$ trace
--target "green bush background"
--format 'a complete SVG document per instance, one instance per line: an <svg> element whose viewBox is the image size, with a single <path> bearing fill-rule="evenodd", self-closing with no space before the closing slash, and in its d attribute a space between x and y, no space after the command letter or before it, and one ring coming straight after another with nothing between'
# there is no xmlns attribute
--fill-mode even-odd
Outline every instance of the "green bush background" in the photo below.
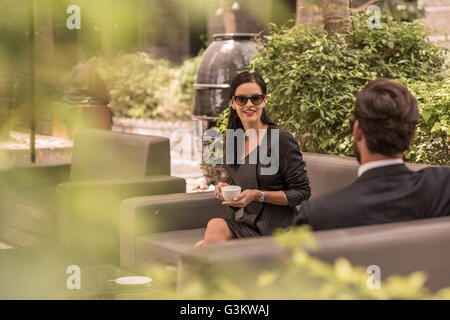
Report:
<svg viewBox="0 0 450 320"><path fill-rule="evenodd" d="M421 117L417 130L417 138L405 155L405 159L410 162L438 165L449 165L450 99L450 87L448 61L448 50L439 47L428 40L429 31L418 22L400 22L387 14L382 14L381 29L369 28L367 15L352 15L352 31L344 36L330 37L319 25L298 27L269 25L267 34L260 42L264 49L253 58L250 68L259 70L267 82L269 95L268 110L277 123L294 134L299 142L302 151L346 155L353 155L352 121L355 96L369 80L384 76L404 83L418 100ZM185 60L180 66L172 66L167 60L154 58L143 52L120 55L112 59L93 58L88 62L95 65L106 82L111 96L111 107L114 115L119 117L150 118L165 120L186 120L191 119L196 71L201 57L201 52L197 57ZM228 108L220 116L218 127L225 130Z"/></svg>
<svg viewBox="0 0 450 320"><path fill-rule="evenodd" d="M353 155L352 146L352 120L355 97L368 81L380 77L384 77L397 80L407 85L418 101L422 117L418 126L418 137L410 149L405 155L407 161L430 164L449 165L448 148L448 138L450 130L449 113L450 108L448 68L445 64L447 51L438 47L427 39L428 31L417 21L411 23L397 22L389 15L382 15L381 29L370 29L367 25L367 15L354 15L353 20L353 30L345 36L329 37L325 30L315 27L296 27L269 25L269 34L260 41L264 48L251 62L251 68L259 70L267 82L269 95L268 110L276 122L294 134L298 140L302 151L348 155Z"/></svg>
<svg viewBox="0 0 450 320"><path fill-rule="evenodd" d="M91 58L88 62L96 67L102 77L106 81L111 100L110 103L113 114L118 117L141 118L149 118L165 120L183 120L191 118L195 78L198 64L201 57L201 53L197 57L186 59L180 66L173 66L168 60L155 58L145 52L138 52L129 54L122 54L110 59L99 57Z"/></svg>

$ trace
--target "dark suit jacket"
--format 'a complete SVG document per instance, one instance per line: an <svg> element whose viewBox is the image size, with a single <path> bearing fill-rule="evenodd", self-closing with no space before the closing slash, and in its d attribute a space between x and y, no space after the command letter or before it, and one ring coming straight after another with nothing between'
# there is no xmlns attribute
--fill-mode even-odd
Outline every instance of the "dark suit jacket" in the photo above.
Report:
<svg viewBox="0 0 450 320"><path fill-rule="evenodd" d="M248 158L254 152L260 152L259 148L252 151L246 159L246 164L241 164L234 166L227 164L221 166L227 171L229 178L225 182L232 184L241 186L242 190L251 189L256 189L266 191L284 191L288 201L288 206L283 206L266 203L254 202L245 207L243 217L237 220L257 229L263 235L269 235L277 228L283 228L292 225L292 221L297 211L296 206L310 197L311 193L307 176L305 169L305 163L302 159L298 144L292 135L287 131L276 126L269 126L263 139L262 148L262 153L270 156L277 155L276 149L272 151L272 129L278 130L278 141L274 140L278 147L278 156L275 161L278 162L278 172L269 175L262 174L261 169L265 167L267 168L274 164L263 164L259 156L256 164L248 164ZM263 148L267 145L267 151ZM232 208L236 211L240 208Z"/></svg>
<svg viewBox="0 0 450 320"><path fill-rule="evenodd" d="M450 167L434 167L426 168L416 172L410 170L403 164L399 164L371 169L363 174L353 183L347 187L340 190L303 203L294 221L297 225L306 223L312 226L314 230L319 230L377 224L450 215Z"/></svg>

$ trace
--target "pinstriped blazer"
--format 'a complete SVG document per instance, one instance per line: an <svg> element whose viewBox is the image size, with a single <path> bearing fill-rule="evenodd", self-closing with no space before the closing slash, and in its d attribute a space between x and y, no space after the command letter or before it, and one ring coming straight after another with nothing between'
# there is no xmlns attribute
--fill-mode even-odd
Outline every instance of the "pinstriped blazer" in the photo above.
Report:
<svg viewBox="0 0 450 320"><path fill-rule="evenodd" d="M224 182L235 185L241 186L242 190L251 189L256 189L264 191L283 191L288 201L288 205L284 206L267 203L253 202L244 208L244 214L237 220L257 230L263 235L270 235L275 229L288 227L293 224L293 219L297 212L296 206L305 200L309 199L311 192L305 166L298 144L292 135L286 130L276 126L269 125L261 145L257 148L251 151L245 160L245 164L232 165L225 162L222 166L228 174L227 178ZM273 174L265 174L264 170L275 164L274 162L278 163L278 170ZM253 152L257 152L257 164L249 164L249 160ZM261 161L261 155L266 155L273 160L269 163L264 164L265 161ZM240 208L231 207L235 212ZM278 130L278 134L273 134L273 130ZM273 143L276 147L272 148ZM278 135L278 141L275 140Z"/></svg>

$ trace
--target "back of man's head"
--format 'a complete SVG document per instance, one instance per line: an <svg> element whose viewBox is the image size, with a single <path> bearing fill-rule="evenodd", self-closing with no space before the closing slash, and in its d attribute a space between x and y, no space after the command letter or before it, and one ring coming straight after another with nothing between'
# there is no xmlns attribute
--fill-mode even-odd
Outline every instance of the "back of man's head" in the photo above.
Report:
<svg viewBox="0 0 450 320"><path fill-rule="evenodd" d="M390 156L395 154L402 153L407 150L415 135L415 128L420 117L416 100L404 85L397 82L386 79L378 79L369 82L366 86L357 96L355 106L355 120L358 120L367 142L367 147L370 152Z"/></svg>

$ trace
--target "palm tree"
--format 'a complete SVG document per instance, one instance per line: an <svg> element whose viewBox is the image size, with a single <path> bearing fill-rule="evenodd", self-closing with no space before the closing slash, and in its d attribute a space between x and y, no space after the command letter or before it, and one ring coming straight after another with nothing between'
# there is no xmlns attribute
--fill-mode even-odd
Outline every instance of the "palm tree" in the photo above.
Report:
<svg viewBox="0 0 450 320"><path fill-rule="evenodd" d="M350 0L323 0L323 17L325 30L331 35L333 35L337 33L342 34L348 33L351 29L350 16Z"/></svg>
<svg viewBox="0 0 450 320"><path fill-rule="evenodd" d="M34 52L35 48L34 44L35 40L35 21L34 17L35 13L35 5L34 0L28 0L28 29L29 51L29 104L30 115L29 119L30 127L30 159L32 163L36 162L35 138L36 132L36 122L35 89L35 59Z"/></svg>

